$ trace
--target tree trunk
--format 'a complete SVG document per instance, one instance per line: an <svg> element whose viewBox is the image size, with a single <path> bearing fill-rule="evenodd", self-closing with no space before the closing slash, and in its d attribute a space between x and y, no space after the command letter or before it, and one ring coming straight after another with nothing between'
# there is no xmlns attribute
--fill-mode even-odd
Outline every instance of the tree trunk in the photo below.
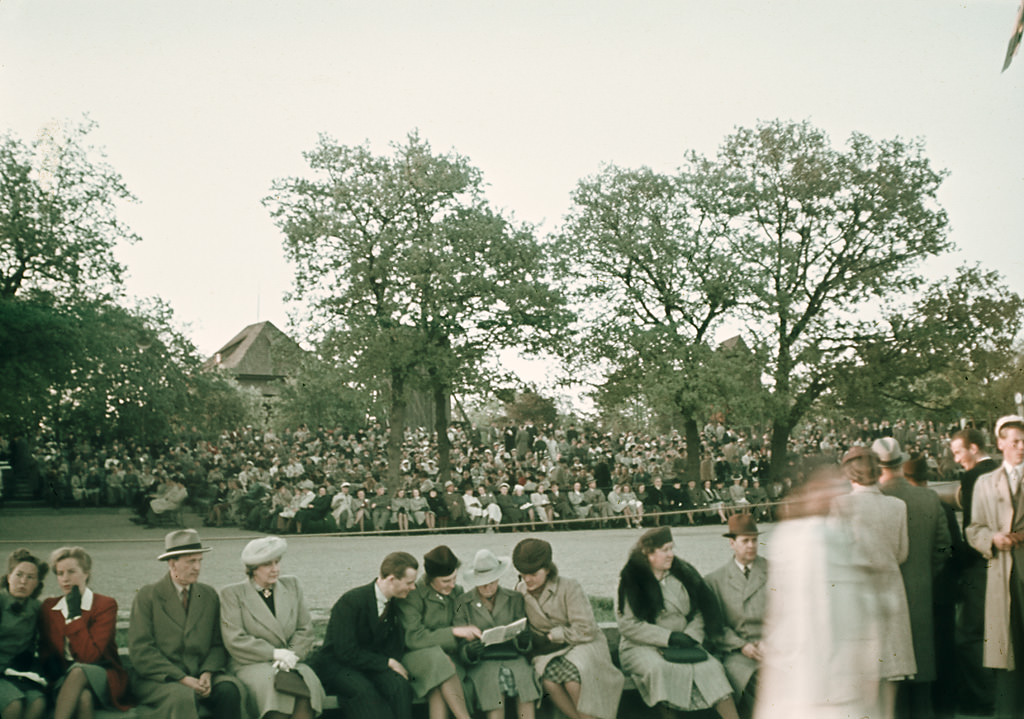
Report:
<svg viewBox="0 0 1024 719"><path fill-rule="evenodd" d="M449 424L450 410L449 394L445 385L435 379L432 384L435 415L435 430L437 439L438 461L438 480L442 486L451 478L450 451L450 443L447 434L447 429Z"/></svg>
<svg viewBox="0 0 1024 719"><path fill-rule="evenodd" d="M789 462L788 453L788 441L792 427L789 421L777 418L773 420L770 447L771 455L769 469L769 476L771 480L781 479L785 472Z"/></svg>
<svg viewBox="0 0 1024 719"><path fill-rule="evenodd" d="M404 374L399 370L392 370L391 379L391 402L389 417L389 431L387 445L387 484L390 490L396 490L400 483L402 444L406 420L406 403Z"/></svg>
<svg viewBox="0 0 1024 719"><path fill-rule="evenodd" d="M684 421L684 433L686 445L686 475L684 478L684 484L692 479L699 482L700 479L699 474L702 448L702 444L698 424L696 418L691 415L686 417Z"/></svg>

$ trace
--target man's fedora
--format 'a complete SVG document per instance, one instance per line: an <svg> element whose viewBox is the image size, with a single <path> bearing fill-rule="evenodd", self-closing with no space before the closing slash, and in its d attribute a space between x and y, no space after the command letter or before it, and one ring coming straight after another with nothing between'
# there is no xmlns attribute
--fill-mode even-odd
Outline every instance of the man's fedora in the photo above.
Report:
<svg viewBox="0 0 1024 719"><path fill-rule="evenodd" d="M199 535L194 529L182 529L170 532L165 537L165 551L156 558L160 560L166 560L177 556L207 552L212 548L202 546Z"/></svg>
<svg viewBox="0 0 1024 719"><path fill-rule="evenodd" d="M732 538L745 535L760 535L753 515L746 513L738 513L729 517L728 524L728 532L722 536Z"/></svg>

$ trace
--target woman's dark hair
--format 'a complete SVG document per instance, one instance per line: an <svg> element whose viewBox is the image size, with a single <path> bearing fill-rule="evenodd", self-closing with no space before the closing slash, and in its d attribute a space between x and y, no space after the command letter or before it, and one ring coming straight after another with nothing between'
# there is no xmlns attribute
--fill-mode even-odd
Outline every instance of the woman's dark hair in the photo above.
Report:
<svg viewBox="0 0 1024 719"><path fill-rule="evenodd" d="M9 590L8 576L14 569L18 565L22 563L30 563L36 566L38 583L31 596L33 598L37 598L43 589L43 581L49 570L49 565L45 562L35 556L26 548L17 548L8 557L7 570L2 579L2 587Z"/></svg>

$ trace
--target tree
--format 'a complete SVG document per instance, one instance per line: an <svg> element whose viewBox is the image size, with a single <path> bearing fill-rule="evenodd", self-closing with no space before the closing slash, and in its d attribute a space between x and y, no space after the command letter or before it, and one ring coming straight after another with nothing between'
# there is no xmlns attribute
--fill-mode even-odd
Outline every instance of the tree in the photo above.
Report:
<svg viewBox="0 0 1024 719"><path fill-rule="evenodd" d="M378 380L389 395L389 474L397 482L407 389L417 385L430 389L438 411L436 427L442 477L447 473L448 398L452 389L479 377L483 357L500 348L548 336L566 322L560 297L544 280L544 256L530 228L520 227L490 209L482 197L482 174L458 153L434 155L429 145L412 132L405 145L395 145L391 157L376 156L367 146L342 146L325 136L306 158L317 179L292 178L275 181L272 195L264 200L285 236L285 252L297 268L292 299L307 301L323 332L331 331L336 345L347 348L347 359L369 381Z"/></svg>
<svg viewBox="0 0 1024 719"><path fill-rule="evenodd" d="M728 211L733 258L753 280L744 314L759 343L769 351L766 372L770 379L773 472L786 457L790 432L818 399L851 365L858 348L884 339L878 309L880 301L914 292L923 286L918 264L949 249L946 214L938 204L935 195L946 173L932 169L920 141L874 140L853 132L844 151L834 149L824 133L808 124L776 121L760 124L756 129L740 129L726 139L713 163L691 155L691 166L714 167Z"/></svg>
<svg viewBox="0 0 1024 719"><path fill-rule="evenodd" d="M117 217L117 204L135 199L125 186L120 175L107 164L101 152L85 143L88 135L95 127L94 123L86 121L78 125L66 124L46 132L29 145L9 133L0 136L0 299L14 299L29 291L46 291L67 301L85 294L95 296L119 289L123 268L113 256L113 249L120 242L135 242L138 238Z"/></svg>
<svg viewBox="0 0 1024 719"><path fill-rule="evenodd" d="M688 472L697 477L701 444L698 421L702 413L729 394L728 385L738 376L732 362L713 353L713 332L748 292L746 278L731 256L727 241L728 217L699 207L700 190L715 178L660 175L647 168L631 170L608 166L597 176L580 181L573 195L573 204L559 237L556 252L563 258L584 323L583 340L577 347L577 360L584 362L600 359L606 363L606 380L601 393L612 406L629 397L644 396L650 406L682 418L688 450Z"/></svg>

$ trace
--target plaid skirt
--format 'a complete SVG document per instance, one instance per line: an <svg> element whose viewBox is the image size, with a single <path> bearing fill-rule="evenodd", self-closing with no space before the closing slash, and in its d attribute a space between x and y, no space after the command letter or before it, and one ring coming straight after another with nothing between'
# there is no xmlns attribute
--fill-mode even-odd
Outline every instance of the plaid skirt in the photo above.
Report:
<svg viewBox="0 0 1024 719"><path fill-rule="evenodd" d="M559 656L552 659L547 663L542 679L561 684L572 681L578 683L582 683L581 676L577 667L569 660L564 656Z"/></svg>

